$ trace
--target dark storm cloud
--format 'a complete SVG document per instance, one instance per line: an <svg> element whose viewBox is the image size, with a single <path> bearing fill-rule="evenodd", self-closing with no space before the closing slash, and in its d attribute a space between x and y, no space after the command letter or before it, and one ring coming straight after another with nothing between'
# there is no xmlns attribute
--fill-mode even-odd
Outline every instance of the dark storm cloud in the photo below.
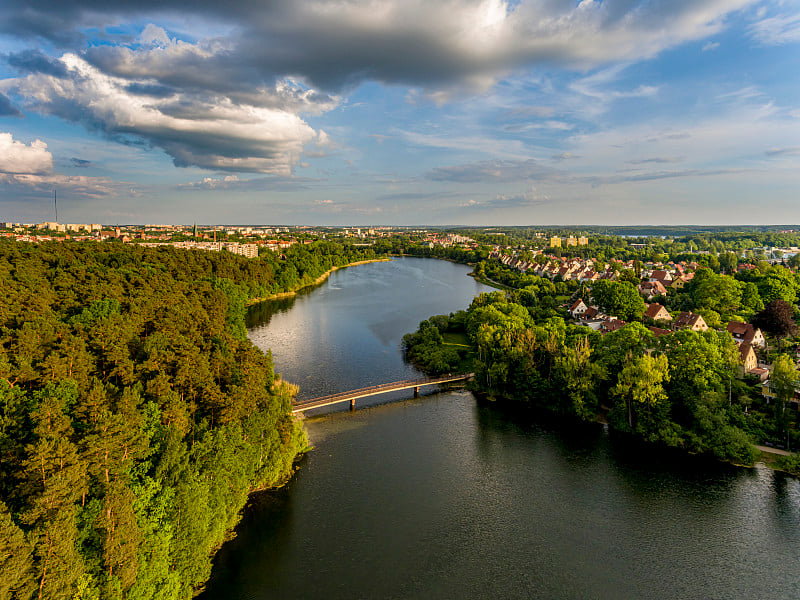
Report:
<svg viewBox="0 0 800 600"><path fill-rule="evenodd" d="M24 73L40 73L54 76L55 77L65 77L67 73L66 69L61 62L50 57L38 50L31 50L33 49L7 55L5 59L8 64L18 70Z"/></svg>
<svg viewBox="0 0 800 600"><path fill-rule="evenodd" d="M126 90L132 94L148 96L159 98L165 98L173 95L177 92L173 87L157 84L141 83L135 82L126 86Z"/></svg>
<svg viewBox="0 0 800 600"><path fill-rule="evenodd" d="M6 116L10 116L19 117L23 115L11 102L6 96L0 93L0 117Z"/></svg>
<svg viewBox="0 0 800 600"><path fill-rule="evenodd" d="M387 0L383 2L278 0L270 2L243 0L222 3L210 0L155 0L104 2L97 0L29 0L25 2L6 2L0 9L0 30L19 37L45 38L55 43L80 48L82 43L81 29L102 28L112 19L141 21L167 18L177 23L191 15L194 24L205 21L209 30L232 31L220 40L222 51L209 54L201 61L190 53L172 56L170 73L160 82L169 85L198 85L216 89L212 83L221 79L264 83L288 75L299 76L322 89L337 90L367 79L439 89L450 86L484 89L512 68L554 62L586 68L610 61L648 57L687 40L702 39L720 28L724 16L748 4L750 0L606 0L602 2L524 1L510 5L498 0L454 0L444 3L415 0ZM88 59L109 73L124 74L136 66L106 45L92 48Z"/></svg>

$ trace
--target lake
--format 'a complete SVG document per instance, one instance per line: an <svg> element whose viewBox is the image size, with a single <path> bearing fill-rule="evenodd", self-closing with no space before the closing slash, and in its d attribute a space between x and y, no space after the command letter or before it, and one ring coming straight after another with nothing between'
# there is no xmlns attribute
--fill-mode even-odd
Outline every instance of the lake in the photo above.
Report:
<svg viewBox="0 0 800 600"><path fill-rule="evenodd" d="M300 462L294 478L280 490L254 494L233 539L217 554L211 579L201 599L330 598L800 598L800 487L797 480L762 468L742 469L630 442L598 426L543 422L496 405L480 403L466 391L452 390L411 398L409 391L371 399L365 409L325 409L305 421L314 450ZM250 337L262 349L272 348L277 372L300 385L302 399L420 375L401 358L400 338L426 317L466 308L475 293L489 290L465 275L469 268L442 261L406 258L336 271L322 286L291 299L268 303L251 312Z"/></svg>

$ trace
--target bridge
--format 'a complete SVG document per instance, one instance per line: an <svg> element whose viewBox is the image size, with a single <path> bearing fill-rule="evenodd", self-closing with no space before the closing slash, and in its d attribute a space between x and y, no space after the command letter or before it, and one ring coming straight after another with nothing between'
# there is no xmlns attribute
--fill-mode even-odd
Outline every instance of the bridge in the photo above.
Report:
<svg viewBox="0 0 800 600"><path fill-rule="evenodd" d="M399 390L414 388L415 398L419 393L419 389L424 386L469 380L473 377L474 373L466 374L453 374L440 377L432 377L394 382L348 391L303 401L293 402L292 409L292 414L301 413L308 410L318 408L349 401L351 410L355 409L355 403L357 399L381 394Z"/></svg>

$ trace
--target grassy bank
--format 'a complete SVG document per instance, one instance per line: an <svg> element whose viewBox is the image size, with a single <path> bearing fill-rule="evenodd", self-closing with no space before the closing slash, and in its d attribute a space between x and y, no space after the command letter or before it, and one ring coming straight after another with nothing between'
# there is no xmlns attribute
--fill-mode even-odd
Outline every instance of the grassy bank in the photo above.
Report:
<svg viewBox="0 0 800 600"><path fill-rule="evenodd" d="M364 264L379 262L388 262L392 258L379 258L354 262L341 266L335 266L318 277L310 283L304 283L289 291L274 294L262 297L252 298L247 301L247 307L261 302L291 297L296 295L304 289L318 285L323 282L334 272L341 269Z"/></svg>

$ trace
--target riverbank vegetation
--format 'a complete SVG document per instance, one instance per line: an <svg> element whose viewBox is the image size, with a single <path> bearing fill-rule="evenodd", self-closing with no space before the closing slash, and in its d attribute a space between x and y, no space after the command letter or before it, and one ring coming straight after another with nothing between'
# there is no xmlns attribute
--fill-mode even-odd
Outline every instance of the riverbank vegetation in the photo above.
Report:
<svg viewBox="0 0 800 600"><path fill-rule="evenodd" d="M37 245L0 240L0 596L4 598L147 599L189 598L209 577L212 553L228 538L251 491L280 484L291 474L293 461L307 447L304 429L289 415L293 388L274 377L271 358L247 341L244 322L247 299L288 290L312 281L333 267L374 257L374 252L328 242L290 248L284 255L248 259L231 254L138 247L116 243L45 243Z"/></svg>
<svg viewBox="0 0 800 600"><path fill-rule="evenodd" d="M418 331L403 338L407 356L426 371L437 372L443 365L454 366L451 352L439 339L446 332L462 331L469 339L474 363L461 369L475 372L474 390L485 397L511 402L581 420L604 420L614 429L654 442L712 456L738 464L750 465L760 456L754 444L800 447L796 409L791 408L797 378L793 360L777 355L776 368L786 362L784 387L772 398L763 396L753 377L741 378L737 345L727 331L658 330L658 338L642 321L643 304L632 285L617 281L596 282L598 302L634 321L606 334L572 323L565 306L575 297L589 293L578 282L553 281L488 261L480 264L483 274L514 289L477 296L465 314L434 317L422 323ZM719 277L699 271L695 282L675 296L688 308L713 302L725 318L746 316L766 319L764 304L752 300L796 293L794 276L786 277L779 266L768 272L749 276L747 280L725 277L739 293L724 295ZM798 471L795 458L784 459L785 469ZM778 381L781 373L773 372L773 382ZM746 290L751 300L742 302ZM776 317L786 328L792 325Z"/></svg>

